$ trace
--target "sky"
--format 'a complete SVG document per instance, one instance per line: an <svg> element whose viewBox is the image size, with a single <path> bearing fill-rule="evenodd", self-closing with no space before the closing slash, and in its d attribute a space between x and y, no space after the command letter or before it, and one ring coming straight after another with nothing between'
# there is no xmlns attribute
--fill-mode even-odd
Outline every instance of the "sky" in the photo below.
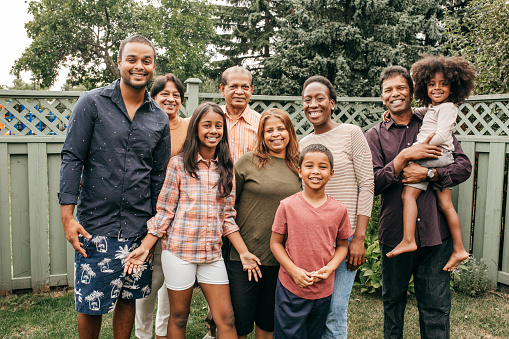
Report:
<svg viewBox="0 0 509 339"><path fill-rule="evenodd" d="M15 77L9 73L16 59L18 59L22 54L25 48L29 46L31 41L27 36L24 26L25 23L31 20L32 16L27 13L28 6L24 0L15 0L9 2L9 10L4 11L4 15L0 18L0 30L3 36L2 41L3 50L0 54L0 84L6 86L11 86ZM29 81L30 77L28 73L21 77L26 81ZM6 5L4 1L3 7Z"/></svg>
<svg viewBox="0 0 509 339"><path fill-rule="evenodd" d="M24 50L30 45L31 41L28 37L24 27L24 25L32 19L32 15L28 13L28 4L23 0L9 0L11 1L2 0L2 7L4 14L0 18L0 32L2 32L2 50L0 54L0 85L8 86L12 86L15 77L9 73L16 60L21 57ZM51 90L59 90L65 81L65 71L58 78ZM25 72L21 76L25 82L30 83L30 74ZM9 9L5 8L7 1Z"/></svg>

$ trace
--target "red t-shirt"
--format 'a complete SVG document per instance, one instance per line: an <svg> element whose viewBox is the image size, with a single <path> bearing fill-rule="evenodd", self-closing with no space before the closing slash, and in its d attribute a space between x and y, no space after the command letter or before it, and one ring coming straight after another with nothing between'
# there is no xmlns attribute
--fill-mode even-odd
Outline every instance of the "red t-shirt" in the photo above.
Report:
<svg viewBox="0 0 509 339"><path fill-rule="evenodd" d="M272 231L287 235L285 246L286 251L289 257L295 265L309 272L318 270L327 264L334 257L336 239L348 239L353 233L347 213L346 207L341 203L328 196L326 202L317 208L310 205L303 197L301 191L281 201L274 220ZM279 279L282 285L291 292L301 298L312 300L324 298L332 294L334 283L334 272L328 278L303 289L297 285L282 265L279 272Z"/></svg>

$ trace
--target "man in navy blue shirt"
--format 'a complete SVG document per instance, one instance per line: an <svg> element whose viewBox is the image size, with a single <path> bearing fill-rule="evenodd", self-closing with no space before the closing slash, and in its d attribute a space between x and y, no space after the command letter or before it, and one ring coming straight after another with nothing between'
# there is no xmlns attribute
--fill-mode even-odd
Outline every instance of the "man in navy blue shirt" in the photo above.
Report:
<svg viewBox="0 0 509 339"><path fill-rule="evenodd" d="M143 36L133 36L122 41L117 60L121 75L120 79L107 86L84 93L76 103L69 121L66 139L63 146L59 197L61 208L61 217L66 237L75 249L75 298L80 338L98 338L104 313L113 312L114 338L129 338L134 321L135 299L142 298L150 294L151 278L151 264L147 263L144 270L137 274L123 275L124 259L132 249L138 247L147 230L146 221L154 214L158 195L163 184L165 165L170 156L170 131L167 115L150 97L146 89L154 74L156 54L152 43ZM76 220L72 215L77 204Z"/></svg>

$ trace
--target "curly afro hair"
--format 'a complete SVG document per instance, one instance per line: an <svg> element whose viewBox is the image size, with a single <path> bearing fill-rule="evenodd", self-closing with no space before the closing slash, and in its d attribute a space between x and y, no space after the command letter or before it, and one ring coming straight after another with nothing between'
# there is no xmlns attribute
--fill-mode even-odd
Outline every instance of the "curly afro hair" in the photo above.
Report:
<svg viewBox="0 0 509 339"><path fill-rule="evenodd" d="M427 85L430 79L438 72L442 72L445 78L451 86L449 101L457 105L463 103L473 90L476 70L473 65L462 57L446 57L442 55L435 56L435 55L424 54L422 58L413 64L410 72L415 85L414 99L427 106L432 103L428 95Z"/></svg>

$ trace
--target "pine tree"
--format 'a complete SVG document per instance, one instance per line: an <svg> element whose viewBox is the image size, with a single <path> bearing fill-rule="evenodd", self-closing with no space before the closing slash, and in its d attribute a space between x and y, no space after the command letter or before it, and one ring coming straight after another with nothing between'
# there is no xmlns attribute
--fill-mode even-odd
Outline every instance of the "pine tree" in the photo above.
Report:
<svg viewBox="0 0 509 339"><path fill-rule="evenodd" d="M378 78L382 69L389 65L401 65L409 68L423 52L434 53L443 52L443 28L441 24L445 1L423 0L418 1L402 0L307 0L305 1L292 1L291 13L284 19L284 24L275 36L275 53L263 61L265 69L258 89L265 93L299 95L305 79L313 75L323 75L334 83L340 96L379 96Z"/></svg>
<svg viewBox="0 0 509 339"><path fill-rule="evenodd" d="M217 45L217 51L226 58L215 63L216 68L216 73L220 74L225 68L235 65L242 65L255 72L259 70L262 66L261 61L270 56L273 51L272 40L289 10L289 0L228 0L227 5L217 6L217 27L221 33Z"/></svg>

